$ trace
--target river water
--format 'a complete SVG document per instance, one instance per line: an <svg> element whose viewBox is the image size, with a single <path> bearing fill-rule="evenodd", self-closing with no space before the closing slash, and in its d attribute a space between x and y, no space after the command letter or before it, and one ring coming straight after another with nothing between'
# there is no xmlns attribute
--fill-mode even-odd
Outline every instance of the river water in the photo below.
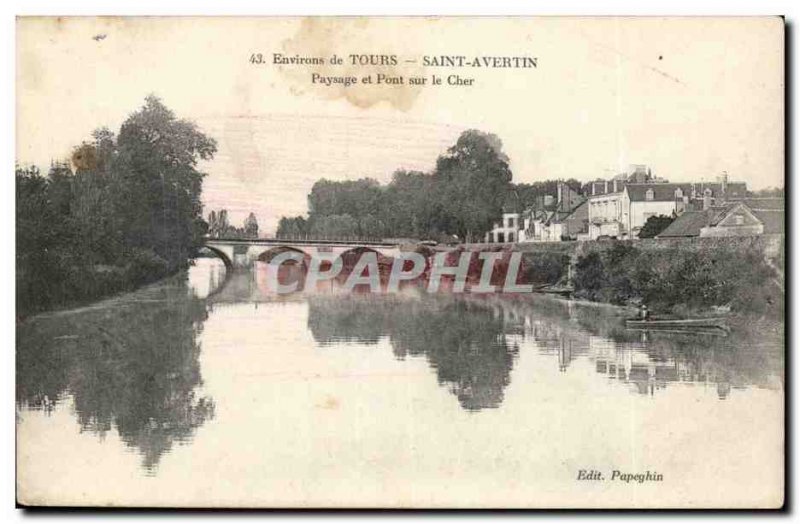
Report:
<svg viewBox="0 0 800 524"><path fill-rule="evenodd" d="M784 358L782 330L735 330L729 335L626 331L621 310L540 296L524 297L326 294L274 296L262 286L264 268L228 276L217 259L199 259L186 275L87 307L37 316L17 326L17 465L19 498L24 503L169 506L565 506L570 507L780 505L783 477ZM641 483L610 479L614 472L660 474L661 480ZM577 480L581 471L599 470L604 481Z"/></svg>

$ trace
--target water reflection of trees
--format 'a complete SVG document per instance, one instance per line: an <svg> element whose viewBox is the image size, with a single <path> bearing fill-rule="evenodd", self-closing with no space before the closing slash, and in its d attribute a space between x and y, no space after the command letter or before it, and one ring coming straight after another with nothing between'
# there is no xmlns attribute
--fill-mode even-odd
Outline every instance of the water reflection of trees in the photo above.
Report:
<svg viewBox="0 0 800 524"><path fill-rule="evenodd" d="M625 328L624 318L628 315L621 310L594 305L584 305L560 300L500 298L490 297L487 303L493 308L501 311L510 328L535 340L543 353L557 353L559 370L566 371L574 359L582 357L594 360L597 373L631 384L637 393L652 394L672 382L701 383L715 387L721 400L726 398L731 390L754 386L771 388L783 386L783 326L779 324L757 321L741 322L731 318L730 324L735 328L728 335L696 332L637 331Z"/></svg>
<svg viewBox="0 0 800 524"><path fill-rule="evenodd" d="M552 355L560 372L567 372L576 359L589 359L598 374L630 385L634 393L653 394L676 382L702 384L716 389L720 399L727 398L732 390L750 387L780 388L783 384L783 328L737 328L726 336L702 333L645 332L625 329L625 311L538 297L423 297L419 300L388 296L370 297L329 297L311 298L309 327L316 340L322 345L350 341L373 344L383 336L389 336L395 355L399 358L424 355L436 371L439 382L448 386L466 410L500 406L518 349L515 340L532 339L541 353Z"/></svg>
<svg viewBox="0 0 800 524"><path fill-rule="evenodd" d="M502 403L504 390L510 381L510 373L519 348L505 336L503 319L493 314L492 310L482 305L454 299L435 299L427 297L417 300L386 296L354 296L338 297L310 297L309 329L316 340L323 345L346 341L374 344L383 336L389 337L396 358L424 356L436 372L439 383L446 386L457 398L464 409L472 411L497 407Z"/></svg>
<svg viewBox="0 0 800 524"><path fill-rule="evenodd" d="M190 297L185 282L177 285L156 287L123 297L116 302L76 311L33 319L17 327L17 402L24 407L49 411L59 402L69 397L73 398L76 415L81 428L103 436L114 427L124 442L141 453L144 468L152 472L163 454L169 451L174 443L189 441L195 430L214 415L214 402L196 393L201 381L197 336L207 315L203 301Z"/></svg>

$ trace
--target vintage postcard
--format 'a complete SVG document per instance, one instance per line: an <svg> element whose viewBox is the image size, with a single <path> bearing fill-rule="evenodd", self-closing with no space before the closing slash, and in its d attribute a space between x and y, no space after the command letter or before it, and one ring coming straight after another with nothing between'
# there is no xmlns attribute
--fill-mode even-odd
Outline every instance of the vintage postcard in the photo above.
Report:
<svg viewBox="0 0 800 524"><path fill-rule="evenodd" d="M17 502L24 506L271 508L778 508L784 504L785 368L784 20L779 17L19 17L16 29L16 374Z"/></svg>

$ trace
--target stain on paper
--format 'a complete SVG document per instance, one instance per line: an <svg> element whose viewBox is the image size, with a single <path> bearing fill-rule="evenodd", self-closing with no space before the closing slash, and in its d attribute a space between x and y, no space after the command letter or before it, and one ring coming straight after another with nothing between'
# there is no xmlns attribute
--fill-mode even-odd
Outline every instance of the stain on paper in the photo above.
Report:
<svg viewBox="0 0 800 524"><path fill-rule="evenodd" d="M298 96L310 94L332 100L342 98L358 108L369 108L384 101L394 108L404 111L411 109L423 86L409 84L410 77L424 77L423 68L414 56L402 54L400 50L389 47L385 42L394 40L390 38L382 38L379 28L372 28L368 18L305 18L294 36L283 42L282 52L285 57L324 58L324 65L280 65L276 66L283 75L293 81L289 91ZM350 85L340 83L312 83L312 76L315 72L322 78L353 78L358 80ZM332 65L330 59L334 54L343 59L342 65ZM373 83L365 83L361 80L366 76L372 76ZM392 83L389 79L397 79L402 77L402 83ZM384 81L377 84L379 74ZM381 57L394 57L394 60L386 60Z"/></svg>

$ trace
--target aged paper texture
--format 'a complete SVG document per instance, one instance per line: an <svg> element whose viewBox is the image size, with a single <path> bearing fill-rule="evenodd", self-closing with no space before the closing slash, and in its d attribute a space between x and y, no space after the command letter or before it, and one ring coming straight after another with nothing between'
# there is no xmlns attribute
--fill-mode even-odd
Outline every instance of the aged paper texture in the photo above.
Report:
<svg viewBox="0 0 800 524"><path fill-rule="evenodd" d="M26 506L388 508L779 508L784 502L784 221L784 21L780 18L499 17L495 18L20 17L16 25L16 320L17 501Z"/></svg>

